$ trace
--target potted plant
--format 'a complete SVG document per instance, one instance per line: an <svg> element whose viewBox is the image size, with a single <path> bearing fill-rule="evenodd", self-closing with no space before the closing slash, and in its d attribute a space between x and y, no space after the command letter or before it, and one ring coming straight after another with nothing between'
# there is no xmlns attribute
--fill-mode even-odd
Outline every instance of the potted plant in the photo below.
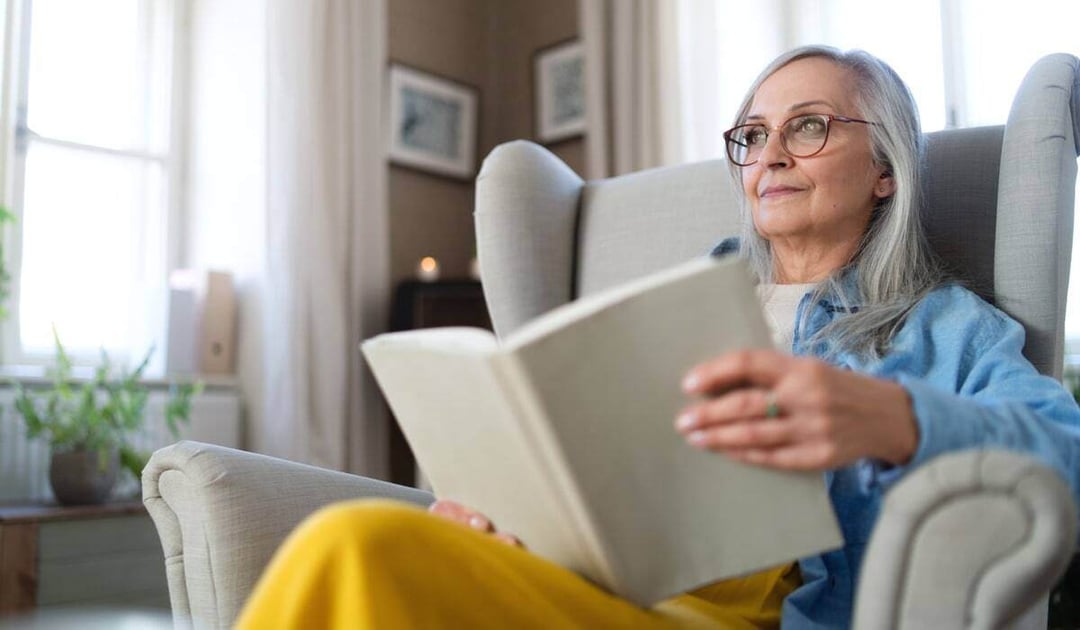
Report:
<svg viewBox="0 0 1080 630"><path fill-rule="evenodd" d="M55 331L56 363L48 370L52 386L45 388L28 388L15 382L15 410L24 420L29 438L44 437L49 441L52 452L50 464L50 483L57 500L63 504L95 504L104 502L109 496L121 468L129 469L138 479L149 455L133 447L132 439L144 426L149 388L140 380L152 354L152 348L133 371L115 370L103 349L101 362L91 379L79 384L72 379L72 364ZM201 383L171 384L169 398L165 408L166 425L175 439L178 435L179 423L189 421L192 400L202 389Z"/></svg>

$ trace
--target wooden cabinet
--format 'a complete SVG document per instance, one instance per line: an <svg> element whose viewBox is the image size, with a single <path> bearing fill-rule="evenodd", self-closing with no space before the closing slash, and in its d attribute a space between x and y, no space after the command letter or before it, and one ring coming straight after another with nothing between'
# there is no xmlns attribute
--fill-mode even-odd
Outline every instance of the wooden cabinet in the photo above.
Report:
<svg viewBox="0 0 1080 630"><path fill-rule="evenodd" d="M0 615L23 612L36 608L102 606L168 609L169 603L162 547L152 522L141 503L130 502L95 506L66 507L42 505L0 505Z"/></svg>

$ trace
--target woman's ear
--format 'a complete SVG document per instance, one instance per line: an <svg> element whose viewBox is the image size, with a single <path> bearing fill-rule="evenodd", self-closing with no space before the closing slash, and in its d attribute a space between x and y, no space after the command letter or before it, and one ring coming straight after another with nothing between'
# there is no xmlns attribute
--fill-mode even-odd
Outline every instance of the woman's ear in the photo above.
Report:
<svg viewBox="0 0 1080 630"><path fill-rule="evenodd" d="M883 199L890 197L896 192L896 186L894 177L892 175L891 171L886 170L881 173L875 185L873 193L876 198Z"/></svg>

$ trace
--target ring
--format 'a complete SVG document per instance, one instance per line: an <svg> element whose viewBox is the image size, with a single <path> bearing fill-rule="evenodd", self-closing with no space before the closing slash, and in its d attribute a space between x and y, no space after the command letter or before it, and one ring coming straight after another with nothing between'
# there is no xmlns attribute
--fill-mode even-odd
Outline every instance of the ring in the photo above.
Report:
<svg viewBox="0 0 1080 630"><path fill-rule="evenodd" d="M780 414L780 408L776 398L775 392L769 391L766 395L766 401L765 418L770 419L777 418Z"/></svg>

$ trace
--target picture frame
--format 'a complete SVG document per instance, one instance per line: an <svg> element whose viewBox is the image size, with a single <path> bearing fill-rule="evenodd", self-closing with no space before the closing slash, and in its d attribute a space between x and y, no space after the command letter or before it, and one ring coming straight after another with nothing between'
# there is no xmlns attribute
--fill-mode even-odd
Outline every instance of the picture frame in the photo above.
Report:
<svg viewBox="0 0 1080 630"><path fill-rule="evenodd" d="M397 63L392 63L389 68L389 107L390 127L389 156L391 163L449 177L466 180L472 179L476 172L476 151L478 132L478 114L479 90L472 86Z"/></svg>
<svg viewBox="0 0 1080 630"><path fill-rule="evenodd" d="M541 49L534 54L534 90L536 135L541 143L553 143L584 135L586 127L584 83L584 45L576 37Z"/></svg>

